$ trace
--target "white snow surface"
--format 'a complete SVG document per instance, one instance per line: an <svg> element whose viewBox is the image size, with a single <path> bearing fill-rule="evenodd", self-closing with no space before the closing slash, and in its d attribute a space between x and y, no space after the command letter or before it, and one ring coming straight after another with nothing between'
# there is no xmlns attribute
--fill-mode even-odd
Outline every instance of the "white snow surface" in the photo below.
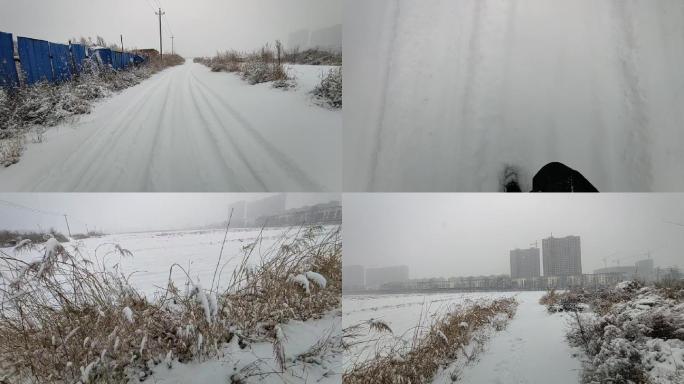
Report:
<svg viewBox="0 0 684 384"><path fill-rule="evenodd" d="M19 163L0 170L0 191L105 191L109 192L128 191L222 191L341 191L341 158L342 112L316 106L309 93L331 67L298 65L288 66L287 71L298 77L298 87L287 91L272 88L270 84L249 85L235 74L213 73L206 67L188 60L185 65L169 68L134 86L98 103L91 114L83 116L48 130L42 143L29 143Z"/></svg>
<svg viewBox="0 0 684 384"><path fill-rule="evenodd" d="M506 164L518 166L521 186L529 191L533 175L548 162L559 161L579 171L601 191L680 191L684 189L684 129L684 25L684 3L680 0L635 1L555 0L349 0L344 3L345 44L344 113L344 191L500 191L499 178Z"/></svg>
<svg viewBox="0 0 684 384"><path fill-rule="evenodd" d="M483 383L502 384L506 383L529 384L557 383L562 384L575 384L580 383L581 361L573 356L577 352L565 342L566 319L564 314L549 314L545 306L538 304L543 292L524 292L516 295L519 305L515 316L504 330L494 333L491 339L475 364L466 366L463 371L459 383ZM449 383L448 375L436 377L435 383Z"/></svg>
<svg viewBox="0 0 684 384"><path fill-rule="evenodd" d="M285 373L281 373L275 358L272 344L263 342L251 344L243 350L235 343L228 343L222 350L224 357L219 359L185 364L173 363L171 370L164 364L157 365L153 370L152 378L145 381L168 384L180 384L191 383L200 384L229 383L232 374L242 374L243 379L247 377L250 365L255 364L259 369L255 372L270 372L262 376L254 376L245 382L274 383L311 383L334 384L341 383L341 358L340 335L341 314L338 310L327 313L322 319L303 322L299 321L292 321L280 326L283 334L282 339L288 368ZM316 356L316 360L303 361L296 357L308 351L320 341L322 335L332 335L329 348L321 355Z"/></svg>

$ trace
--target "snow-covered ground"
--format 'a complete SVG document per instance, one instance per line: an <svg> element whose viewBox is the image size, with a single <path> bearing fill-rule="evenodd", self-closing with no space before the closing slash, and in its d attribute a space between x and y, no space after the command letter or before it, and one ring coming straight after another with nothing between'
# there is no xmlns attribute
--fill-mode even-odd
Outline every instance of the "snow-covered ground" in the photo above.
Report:
<svg viewBox="0 0 684 384"><path fill-rule="evenodd" d="M502 298L514 296L520 304L514 317L503 331L493 333L476 361L464 367L462 361L457 361L445 369L437 373L433 383L451 383L450 375L455 368L461 371L459 382L466 383L509 383L530 384L554 382L559 383L579 383L580 361L573 356L574 352L565 341L565 318L561 315L551 315L547 313L546 308L538 303L543 292L484 292L477 293L382 295L352 295L343 297L343 328L370 319L380 319L388 323L396 336L409 332L403 337L409 340L413 335L413 329L424 319L423 324L454 305L462 305L470 300ZM344 367L348 368L351 356L355 358L371 355L375 349L365 350L366 345L358 345L357 349L345 355Z"/></svg>
<svg viewBox="0 0 684 384"><path fill-rule="evenodd" d="M286 91L274 89L269 84L249 85L234 74L211 72L207 67L187 60L185 65L166 69L141 83L97 104L92 113L48 130L43 143L29 143L19 163L0 170L0 191L175 191L339 191L341 187L341 142L342 112L319 107L313 102L309 93L330 67L293 65L287 69L299 79L297 88Z"/></svg>
<svg viewBox="0 0 684 384"><path fill-rule="evenodd" d="M577 353L566 343L565 336L567 324L565 316L560 314L551 315L546 311L546 307L538 303L544 292L524 292L516 295L519 304L516 314L506 329L494 335L476 363L465 367L459 381L464 383L521 384L541 384L553 382L559 384L578 384L581 368L581 361L573 356ZM449 382L436 380L435 382Z"/></svg>
<svg viewBox="0 0 684 384"><path fill-rule="evenodd" d="M269 343L256 343L243 350L236 344L229 344L221 352L225 355L221 358L187 364L174 364L171 369L161 364L154 369L152 377L144 382L149 382L169 384L179 384L192 383L199 384L256 382L261 383L317 383L328 384L341 383L341 331L340 327L341 311L335 311L325 315L322 319L304 322L292 321L282 327L286 340L284 348L288 369L285 373L281 373L273 353L273 345ZM327 347L313 357L317 361L302 361L302 356L321 345L321 340L325 340L330 335ZM237 381L240 377L244 381Z"/></svg>
<svg viewBox="0 0 684 384"><path fill-rule="evenodd" d="M557 160L581 172L601 191L679 191L684 189L684 129L684 23L684 2L677 0L632 1L558 0L350 0L345 2L344 155L344 189L350 191L500 191L499 178L506 164L520 167L522 189L530 189L532 176L545 164Z"/></svg>

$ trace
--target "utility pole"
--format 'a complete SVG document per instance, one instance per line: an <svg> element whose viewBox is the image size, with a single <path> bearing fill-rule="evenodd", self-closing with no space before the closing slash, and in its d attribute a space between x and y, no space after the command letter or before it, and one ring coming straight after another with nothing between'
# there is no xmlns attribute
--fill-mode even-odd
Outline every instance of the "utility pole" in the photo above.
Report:
<svg viewBox="0 0 684 384"><path fill-rule="evenodd" d="M123 36L121 33L120 37L121 41L121 61L122 67L125 67L124 54L123 56L124 50L123 40Z"/></svg>
<svg viewBox="0 0 684 384"><path fill-rule="evenodd" d="M69 237L71 238L72 236L70 230L68 221L67 216L66 214L62 215L64 216L66 224L68 231Z"/></svg>
<svg viewBox="0 0 684 384"><path fill-rule="evenodd" d="M162 40L162 17L165 13L164 11L163 13L161 8L159 8L159 11L154 13L159 16L159 34L160 52L159 50L160 57L160 61L163 62Z"/></svg>
<svg viewBox="0 0 684 384"><path fill-rule="evenodd" d="M174 53L174 38L176 38L172 35L170 38L172 42L172 56Z"/></svg>

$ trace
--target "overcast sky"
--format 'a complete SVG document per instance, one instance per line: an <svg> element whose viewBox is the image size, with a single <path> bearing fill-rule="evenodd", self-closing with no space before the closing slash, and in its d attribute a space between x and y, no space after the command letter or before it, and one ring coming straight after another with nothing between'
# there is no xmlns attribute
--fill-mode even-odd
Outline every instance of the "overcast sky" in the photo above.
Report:
<svg viewBox="0 0 684 384"><path fill-rule="evenodd" d="M18 35L60 42L65 42L74 37L101 35L108 43L119 43L119 35L124 34L124 46L143 48L159 48L158 18L154 13L160 2L168 21L163 23L164 46L169 48L171 31L175 36L175 51L187 57L214 55L215 51L228 49L253 50L278 38L287 44L288 33L301 29L314 30L342 23L342 0L115 0L0 0L0 30Z"/></svg>
<svg viewBox="0 0 684 384"><path fill-rule="evenodd" d="M343 198L344 248L343 265L385 266L390 265L409 265L410 278L503 274L509 274L509 250L528 247L533 243L551 235L558 237L578 234L581 238L582 264L584 273L592 273L594 269L603 267L602 257L609 257L608 266L617 265L610 259L622 257L621 265L631 265L645 253L651 251L656 266L684 265L684 227L666 223L666 221L684 223L684 194L589 194L585 195L553 194L345 194Z"/></svg>
<svg viewBox="0 0 684 384"><path fill-rule="evenodd" d="M134 194L120 193L110 194L88 193L71 193L67 194L51 193L6 193L0 195L0 229L24 229L33 230L54 228L61 232L66 232L63 214L69 215L69 222L72 233L84 232L87 224L90 230L96 229L109 233L132 231L174 229L218 223L226 219L229 205L240 200L256 200L272 194L222 194L218 193L184 194L146 193ZM313 194L301 193L287 194L286 205L291 208L336 200L341 200L340 195L320 193ZM38 212L14 206L10 203L13 203L44 212Z"/></svg>

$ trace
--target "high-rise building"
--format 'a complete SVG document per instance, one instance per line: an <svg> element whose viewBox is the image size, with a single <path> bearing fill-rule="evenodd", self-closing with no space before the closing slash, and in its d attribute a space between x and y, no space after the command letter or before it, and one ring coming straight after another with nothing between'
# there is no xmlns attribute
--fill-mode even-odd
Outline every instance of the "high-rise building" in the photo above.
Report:
<svg viewBox="0 0 684 384"><path fill-rule="evenodd" d="M348 266L343 266L343 277L342 281L343 286L343 290L361 290L365 288L365 267L358 265L352 265Z"/></svg>
<svg viewBox="0 0 684 384"><path fill-rule="evenodd" d="M366 269L365 280L365 284L367 288L375 289L380 288L383 284L390 283L404 282L409 280L409 271L408 266L390 266L392 267L369 268Z"/></svg>
<svg viewBox="0 0 684 384"><path fill-rule="evenodd" d="M540 252L539 248L530 248L528 249L516 249L510 251L510 273L512 279L540 277Z"/></svg>
<svg viewBox="0 0 684 384"><path fill-rule="evenodd" d="M562 238L555 238L552 236L542 240L543 264L543 272L544 276L576 276L582 274L580 236L569 236Z"/></svg>

